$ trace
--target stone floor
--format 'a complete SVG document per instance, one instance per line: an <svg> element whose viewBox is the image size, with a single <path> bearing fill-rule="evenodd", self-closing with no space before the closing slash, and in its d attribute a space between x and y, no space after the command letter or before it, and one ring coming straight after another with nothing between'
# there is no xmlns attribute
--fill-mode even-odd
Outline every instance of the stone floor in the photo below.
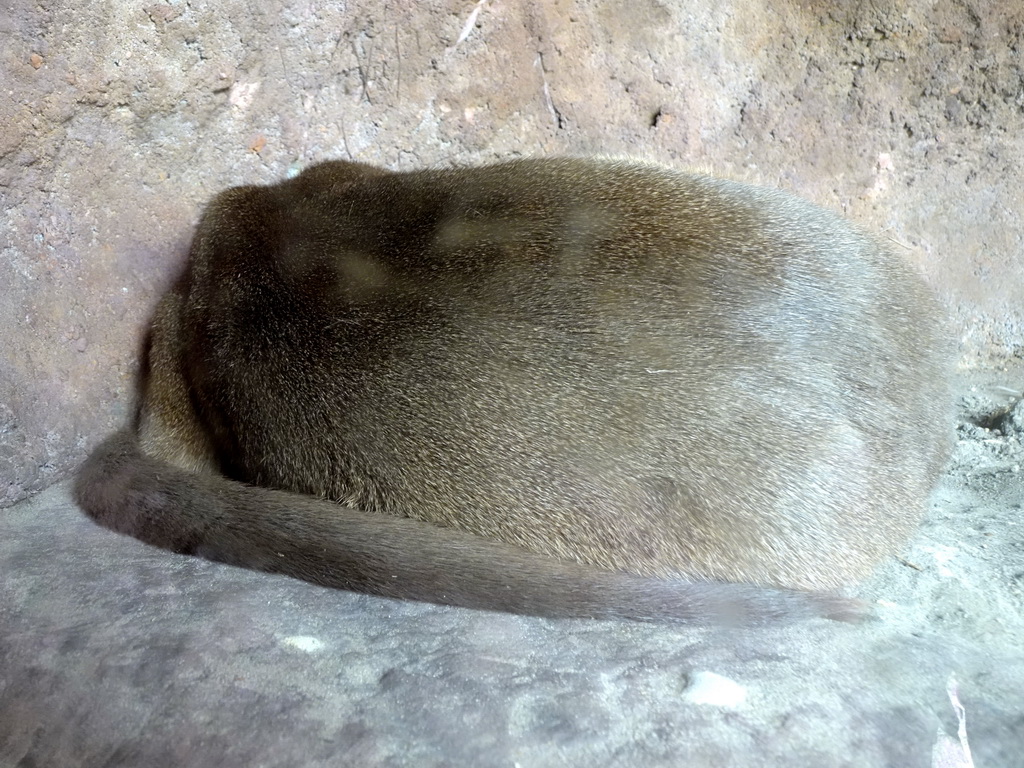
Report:
<svg viewBox="0 0 1024 768"><path fill-rule="evenodd" d="M1024 405L998 426L1024 379L1019 372L994 371L965 381L958 452L925 524L900 561L886 563L860 593L877 601L878 619L860 627L813 621L793 628L750 631L673 628L637 624L542 620L373 599L158 551L94 526L71 502L66 485L58 485L0 515L0 767L103 766L252 768L256 766L589 766L838 766L918 768L969 767L958 732L957 702L965 708L965 738L978 768L1024 765L1024 524L1021 474Z"/></svg>

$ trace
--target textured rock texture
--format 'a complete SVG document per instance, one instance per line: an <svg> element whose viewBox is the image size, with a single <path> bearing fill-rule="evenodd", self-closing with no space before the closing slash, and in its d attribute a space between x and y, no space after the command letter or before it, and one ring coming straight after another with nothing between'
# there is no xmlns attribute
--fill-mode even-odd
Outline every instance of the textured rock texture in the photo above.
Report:
<svg viewBox="0 0 1024 768"><path fill-rule="evenodd" d="M1024 136L1024 75L1019 52L1024 42L1024 7L1016 0L921 0L841 3L702 0L687 3L454 0L242 3L197 1L147 5L116 0L7 0L0 9L0 187L5 215L0 225L0 504L9 504L66 475L101 436L126 417L141 331L158 293L179 267L202 202L228 184L273 180L317 159L348 156L397 168L550 153L639 155L787 188L838 210L893 239L897 251L919 264L948 302L962 335L965 362L997 360L1024 350L1024 261L1021 257Z"/></svg>

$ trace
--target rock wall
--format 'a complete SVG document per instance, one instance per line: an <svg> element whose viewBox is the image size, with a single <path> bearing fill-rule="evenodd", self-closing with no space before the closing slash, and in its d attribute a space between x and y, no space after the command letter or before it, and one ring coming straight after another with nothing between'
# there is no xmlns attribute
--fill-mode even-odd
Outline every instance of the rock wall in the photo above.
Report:
<svg viewBox="0 0 1024 768"><path fill-rule="evenodd" d="M343 3L206 1L143 5L117 0L8 0L0 15L0 195L5 213L0 228L0 503L11 503L68 474L93 444L129 414L140 333L159 293L180 267L202 203L230 184L273 181L316 160L346 156L398 168L554 153L636 155L790 189L881 232L924 271L957 320L965 365L990 364L1024 353L1024 260L1021 253L1024 143L1024 7L1016 0L927 0L827 3L809 0L586 1L349 0Z"/></svg>

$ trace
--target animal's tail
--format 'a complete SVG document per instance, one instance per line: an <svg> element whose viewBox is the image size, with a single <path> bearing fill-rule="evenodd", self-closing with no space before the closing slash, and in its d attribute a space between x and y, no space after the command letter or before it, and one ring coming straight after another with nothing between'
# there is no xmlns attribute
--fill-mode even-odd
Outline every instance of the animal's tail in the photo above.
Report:
<svg viewBox="0 0 1024 768"><path fill-rule="evenodd" d="M366 512L312 497L244 485L216 475L190 473L145 455L133 431L126 429L110 437L96 449L81 469L73 489L79 505L99 524L162 548L268 572L283 574L318 584L389 597L539 616L608 618L681 623L775 624L816 616L855 622L866 612L861 602L836 596L738 584L690 582L633 575L558 560L469 534L419 521Z"/></svg>

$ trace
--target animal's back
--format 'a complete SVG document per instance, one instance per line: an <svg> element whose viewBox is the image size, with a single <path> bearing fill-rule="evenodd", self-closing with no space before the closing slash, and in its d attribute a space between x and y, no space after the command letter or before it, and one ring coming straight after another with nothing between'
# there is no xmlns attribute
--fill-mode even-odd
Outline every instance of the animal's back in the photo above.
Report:
<svg viewBox="0 0 1024 768"><path fill-rule="evenodd" d="M639 164L564 160L521 161L474 169L386 173L344 163L324 164L276 187L233 190L215 202L194 244L190 278L181 294L186 370L200 419L208 426L221 469L235 479L330 498L363 509L426 520L566 559L649 574L824 589L853 581L901 544L917 521L948 446L948 379L940 313L913 270L832 214L778 192Z"/></svg>

